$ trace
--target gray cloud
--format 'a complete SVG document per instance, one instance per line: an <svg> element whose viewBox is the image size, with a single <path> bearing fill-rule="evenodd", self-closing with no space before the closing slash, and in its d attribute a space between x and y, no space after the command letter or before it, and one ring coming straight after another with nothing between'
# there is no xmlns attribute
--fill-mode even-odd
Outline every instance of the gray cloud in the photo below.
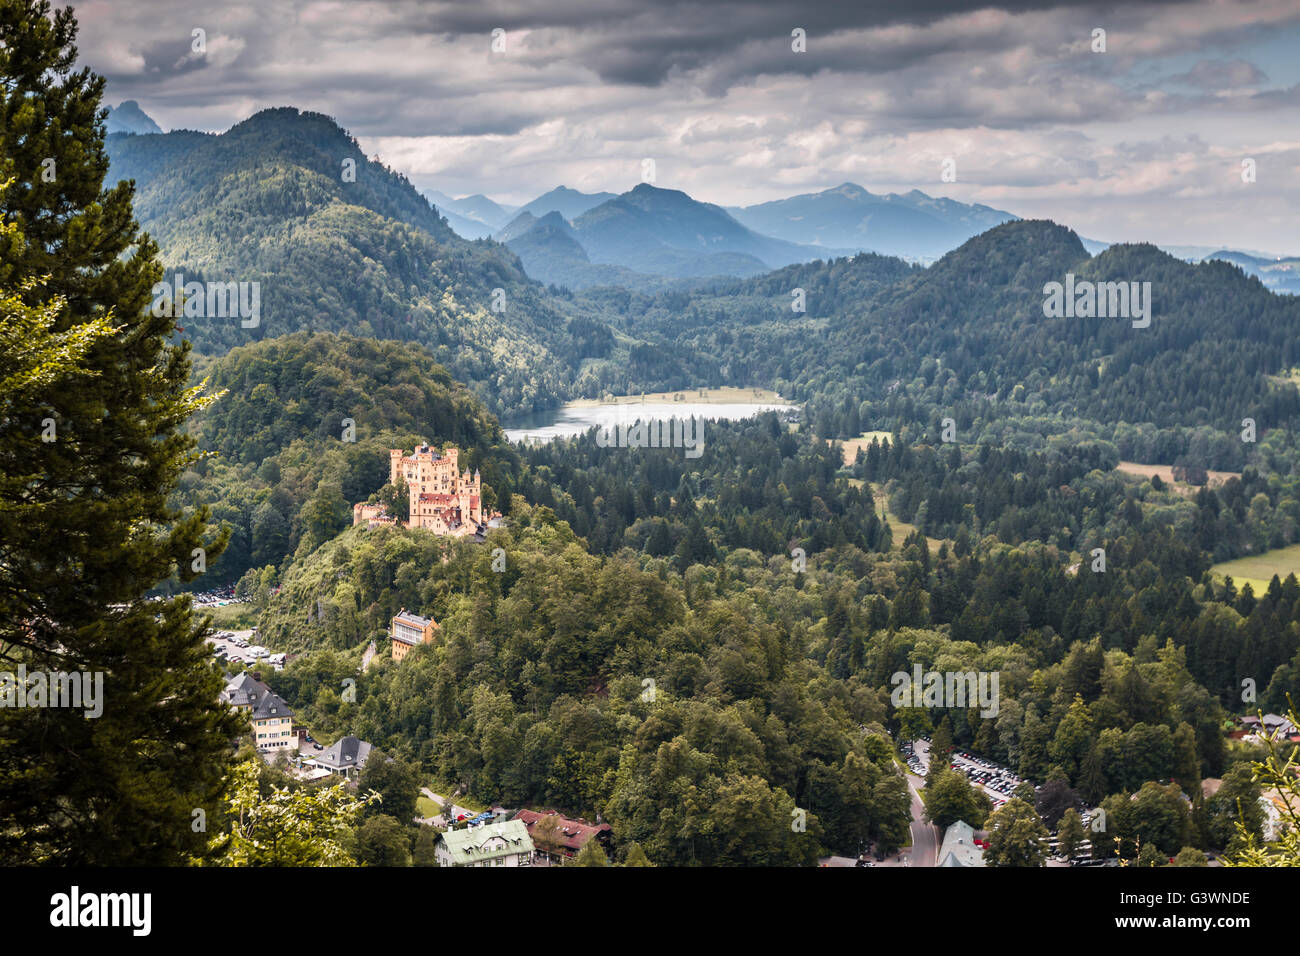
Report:
<svg viewBox="0 0 1300 956"><path fill-rule="evenodd" d="M120 0L84 0L78 7L82 61L106 76L111 102L134 98L165 127L226 128L261 108L286 104L327 113L362 139L364 146L423 185L455 194L481 192L521 202L561 182L580 189L622 189L635 184L641 157L655 157L663 183L720 203L755 202L853 180L874 189L913 188L1024 212L1053 201L1052 216L1104 237L1104 222L1088 221L1114 195L1147 212L1155 229L1168 228L1165 202L1197 176L1216 184L1217 170L1246 148L1288 157L1300 105L1295 75L1271 84L1252 47L1285 29L1300 36L1300 11L1291 0L1125 4L1016 2L974 7L956 0L851 4L822 2L663 3L646 0L486 0L477 3L358 0L176 0L166 5ZM1296 187L1274 168L1251 197L1266 197L1250 228L1283 231L1280 211L1294 207ZM943 158L955 157L962 175L949 187L938 181ZM1100 56L1088 48L1094 26L1108 30L1108 51ZM190 54L191 30L207 30L208 54ZM806 29L808 53L790 51L790 30ZM489 52L490 33L507 30L506 53Z"/></svg>
<svg viewBox="0 0 1300 956"><path fill-rule="evenodd" d="M1231 89L1261 84L1267 81L1267 75L1255 65L1244 60L1237 59L1232 61L1218 60L1201 60L1188 72L1171 77L1169 81L1182 83L1208 90Z"/></svg>

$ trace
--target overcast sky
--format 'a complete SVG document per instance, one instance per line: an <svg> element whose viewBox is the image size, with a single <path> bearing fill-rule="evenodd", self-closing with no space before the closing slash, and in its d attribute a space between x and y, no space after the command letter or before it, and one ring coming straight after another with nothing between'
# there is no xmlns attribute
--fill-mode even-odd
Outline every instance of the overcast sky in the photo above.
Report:
<svg viewBox="0 0 1300 956"><path fill-rule="evenodd" d="M364 0L255 0L251 2L88 0L77 5L81 62L108 77L107 103L134 99L164 128L225 129L264 107L288 105L327 113L358 137L364 149L424 187L456 196L481 192L503 202L522 203L561 183L585 191L624 191L640 181L643 158L654 158L657 184L725 205L744 205L854 182L874 192L917 190L1061 222L1092 238L1300 252L1300 1L1280 0L1097 4L1019 1L991 6L929 0L876 3L826 2L657 3L643 0L473 0L461 3ZM1256 183L1242 182L1242 159L1255 159ZM192 53L193 30L206 33L206 53ZM794 29L806 31L806 52L792 51ZM956 183L940 179L947 158L955 160ZM1105 30L1106 53L1092 52L1097 29ZM496 29L505 31L503 53L490 49Z"/></svg>

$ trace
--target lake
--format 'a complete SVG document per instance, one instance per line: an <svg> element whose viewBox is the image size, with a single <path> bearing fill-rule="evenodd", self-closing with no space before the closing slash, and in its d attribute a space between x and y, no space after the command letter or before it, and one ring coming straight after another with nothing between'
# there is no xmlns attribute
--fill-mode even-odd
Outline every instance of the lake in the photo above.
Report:
<svg viewBox="0 0 1300 956"><path fill-rule="evenodd" d="M630 424L639 418L645 420L688 419L692 417L708 420L737 420L751 417L766 411L794 411L799 407L780 402L656 402L605 404L576 402L528 416L515 418L503 424L507 439L512 442L531 441L546 441L582 434L594 426L611 427L621 424Z"/></svg>

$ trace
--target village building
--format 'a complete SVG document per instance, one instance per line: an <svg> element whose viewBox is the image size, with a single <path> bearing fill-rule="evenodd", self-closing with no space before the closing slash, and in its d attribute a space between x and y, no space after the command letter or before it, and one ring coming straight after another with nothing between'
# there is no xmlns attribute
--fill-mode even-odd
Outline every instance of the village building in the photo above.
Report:
<svg viewBox="0 0 1300 956"><path fill-rule="evenodd" d="M1276 740L1288 741L1296 739L1300 731L1288 718L1272 713L1267 713L1261 717L1255 716L1246 716L1237 718L1237 723L1248 734L1255 734Z"/></svg>
<svg viewBox="0 0 1300 956"><path fill-rule="evenodd" d="M983 849L975 844L975 830L963 821L959 820L948 827L938 854L938 867L984 867Z"/></svg>
<svg viewBox="0 0 1300 956"><path fill-rule="evenodd" d="M434 853L439 867L458 866L498 866L515 867L531 865L534 853L534 845L523 822L517 819L446 831L439 835Z"/></svg>
<svg viewBox="0 0 1300 956"><path fill-rule="evenodd" d="M391 619L389 633L392 649L392 660L401 661L416 645L432 643L434 634L440 627L432 618L425 618L407 611L403 609Z"/></svg>
<svg viewBox="0 0 1300 956"><path fill-rule="evenodd" d="M354 736L345 736L318 755L306 758L302 762L305 767L321 769L327 771L331 774L351 779L359 775L373 749L371 744Z"/></svg>
<svg viewBox="0 0 1300 956"><path fill-rule="evenodd" d="M554 812L543 812L524 809L517 812L512 819L522 821L533 839L536 856L551 862L561 863L576 856L589 841L595 839L608 859L611 853L612 829L608 823L594 825L581 820L571 819ZM543 826L540 836L536 826L541 820L553 819L555 825L552 831L549 824Z"/></svg>
<svg viewBox="0 0 1300 956"><path fill-rule="evenodd" d="M277 751L297 746L297 737L293 728L293 712L287 703L254 675L245 672L229 680L219 699L246 714L250 722L252 736L258 750L264 753Z"/></svg>

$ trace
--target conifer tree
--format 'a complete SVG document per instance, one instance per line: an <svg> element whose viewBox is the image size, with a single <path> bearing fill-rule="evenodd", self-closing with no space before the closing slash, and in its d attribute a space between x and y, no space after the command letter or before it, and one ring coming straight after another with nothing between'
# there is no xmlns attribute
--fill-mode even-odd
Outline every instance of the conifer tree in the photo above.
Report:
<svg viewBox="0 0 1300 956"><path fill-rule="evenodd" d="M565 864L566 866L587 867L603 867L609 865L608 860L598 843L595 839L589 839L576 856Z"/></svg>
<svg viewBox="0 0 1300 956"><path fill-rule="evenodd" d="M0 377L0 670L73 673L102 674L102 715L71 707L0 708L0 862L61 864L170 864L186 860L206 846L203 821L218 808L238 720L216 706L222 680L210 660L188 597L152 602L142 599L150 588L173 574L192 580L224 547L224 537L206 541L208 513L178 514L167 502L181 472L195 459L194 445L180 427L205 401L188 386L188 347L166 344L175 322L150 314L151 288L162 276L155 243L137 232L130 182L105 188L103 79L84 69L74 72L76 24L70 9L52 12L48 0L0 0L0 183L8 184L0 195L0 290L4 290L6 340L17 322L40 318L32 342L46 344L58 360L37 365L33 376L6 350L5 371L17 366L19 376Z"/></svg>

